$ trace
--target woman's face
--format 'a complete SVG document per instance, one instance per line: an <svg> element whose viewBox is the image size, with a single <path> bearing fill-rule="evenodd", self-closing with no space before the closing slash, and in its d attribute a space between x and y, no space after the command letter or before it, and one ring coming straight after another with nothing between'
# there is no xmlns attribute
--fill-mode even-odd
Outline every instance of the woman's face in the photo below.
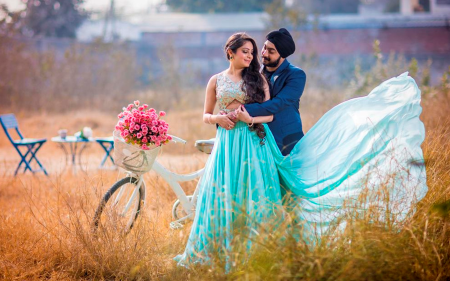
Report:
<svg viewBox="0 0 450 281"><path fill-rule="evenodd" d="M230 61L234 64L235 67L241 68L245 68L249 67L251 62L252 62L253 56L253 46L251 42L246 40L245 44L236 50L236 53L231 53L232 58L234 59Z"/></svg>

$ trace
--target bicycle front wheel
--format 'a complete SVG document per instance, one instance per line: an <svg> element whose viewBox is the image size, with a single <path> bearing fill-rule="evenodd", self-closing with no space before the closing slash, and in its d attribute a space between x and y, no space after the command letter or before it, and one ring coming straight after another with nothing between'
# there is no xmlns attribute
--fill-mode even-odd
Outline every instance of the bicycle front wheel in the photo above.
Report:
<svg viewBox="0 0 450 281"><path fill-rule="evenodd" d="M122 231L126 233L133 227L135 221L139 215L144 197L144 182L138 187L139 178L133 177L126 177L116 182L105 194L96 210L93 220L93 232L100 228L105 230Z"/></svg>

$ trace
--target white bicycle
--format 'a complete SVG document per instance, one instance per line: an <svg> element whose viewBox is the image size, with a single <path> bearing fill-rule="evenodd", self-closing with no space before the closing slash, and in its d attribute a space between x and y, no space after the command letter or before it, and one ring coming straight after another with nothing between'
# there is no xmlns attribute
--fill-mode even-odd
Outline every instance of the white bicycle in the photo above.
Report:
<svg viewBox="0 0 450 281"><path fill-rule="evenodd" d="M132 228L142 209L145 204L146 192L146 186L143 175L148 171L153 170L167 182L175 193L178 198L173 205L172 210L173 221L169 224L172 229L182 228L185 221L194 217L198 190L198 184L193 195L186 195L179 183L198 179L203 175L204 168L189 174L178 174L167 169L156 160L160 147L149 151L144 151L127 144L115 137L114 145L115 153L115 164L126 171L127 176L119 180L105 193L96 210L93 220L92 227L95 232L100 226L104 227L111 226L117 229L127 232ZM195 144L196 148L205 153L210 154L214 145L214 139L208 140L197 140ZM172 136L172 141L186 144L186 141L176 136Z"/></svg>

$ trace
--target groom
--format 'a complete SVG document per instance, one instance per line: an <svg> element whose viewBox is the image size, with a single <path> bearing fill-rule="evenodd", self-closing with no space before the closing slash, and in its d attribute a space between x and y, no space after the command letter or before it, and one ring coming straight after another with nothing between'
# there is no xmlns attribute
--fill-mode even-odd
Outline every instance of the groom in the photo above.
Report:
<svg viewBox="0 0 450 281"><path fill-rule="evenodd" d="M305 86L306 80L305 72L301 69L289 63L286 58L295 52L295 44L291 35L284 27L277 31L273 31L268 34L262 50L262 72L269 82L271 99L263 103L246 104L245 108L251 116L263 116L274 115L273 122L267 123L283 156L289 154L297 142L304 136L299 110L299 102Z"/></svg>

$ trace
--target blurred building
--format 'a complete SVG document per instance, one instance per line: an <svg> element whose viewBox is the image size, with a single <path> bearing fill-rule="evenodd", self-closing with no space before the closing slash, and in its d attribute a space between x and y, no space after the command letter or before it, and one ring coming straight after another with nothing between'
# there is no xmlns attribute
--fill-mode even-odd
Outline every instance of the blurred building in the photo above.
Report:
<svg viewBox="0 0 450 281"><path fill-rule="evenodd" d="M440 9L438 13L424 12L410 14L394 13L377 13L349 14L310 16L307 24L301 26L295 30L291 28L301 49L313 51L319 54L330 54L361 53L372 52L370 47L374 39L379 39L386 47L384 51L394 51L415 54L442 53L450 52L450 12L444 14ZM101 37L106 41L115 40L141 42L154 47L172 44L178 47L213 47L222 46L230 35L235 32L244 31L255 37L261 45L267 31L268 15L264 13L214 14L194 14L162 13L136 17L129 22L120 21L114 22L114 27L106 26L103 21L87 21L78 29L77 36L80 41L88 42ZM342 48L336 45L345 44L347 48ZM445 0L434 0L439 3Z"/></svg>
<svg viewBox="0 0 450 281"><path fill-rule="evenodd" d="M293 58L303 55L316 55L323 59L343 59L359 56L363 58L372 56L373 41L378 39L381 43L381 50L385 53L395 53L424 60L431 58L443 64L445 69L450 63L450 0L402 0L398 2L387 0L361 0L357 14L332 14L308 17L308 23L295 28L290 28L296 41L297 50ZM140 56L147 56L157 63L164 63L161 51L172 47L171 52L180 62L180 68L188 65L197 69L207 77L225 67L227 63L222 48L229 36L235 32L244 31L255 38L260 46L264 43L270 15L262 13L205 14L153 13L132 16L127 22L121 21L114 22L114 27L109 27L102 21L87 21L78 30L78 39L88 42L97 38L103 38L107 41L114 40L134 42ZM389 3L398 3L397 7L389 8ZM386 13L388 8L398 12ZM108 29L112 35L106 36Z"/></svg>
<svg viewBox="0 0 450 281"><path fill-rule="evenodd" d="M129 22L122 21L106 22L103 20L88 20L83 23L77 30L77 40L84 42L90 42L94 40L101 39L107 42L118 40L123 41L141 41L142 31L141 27Z"/></svg>

